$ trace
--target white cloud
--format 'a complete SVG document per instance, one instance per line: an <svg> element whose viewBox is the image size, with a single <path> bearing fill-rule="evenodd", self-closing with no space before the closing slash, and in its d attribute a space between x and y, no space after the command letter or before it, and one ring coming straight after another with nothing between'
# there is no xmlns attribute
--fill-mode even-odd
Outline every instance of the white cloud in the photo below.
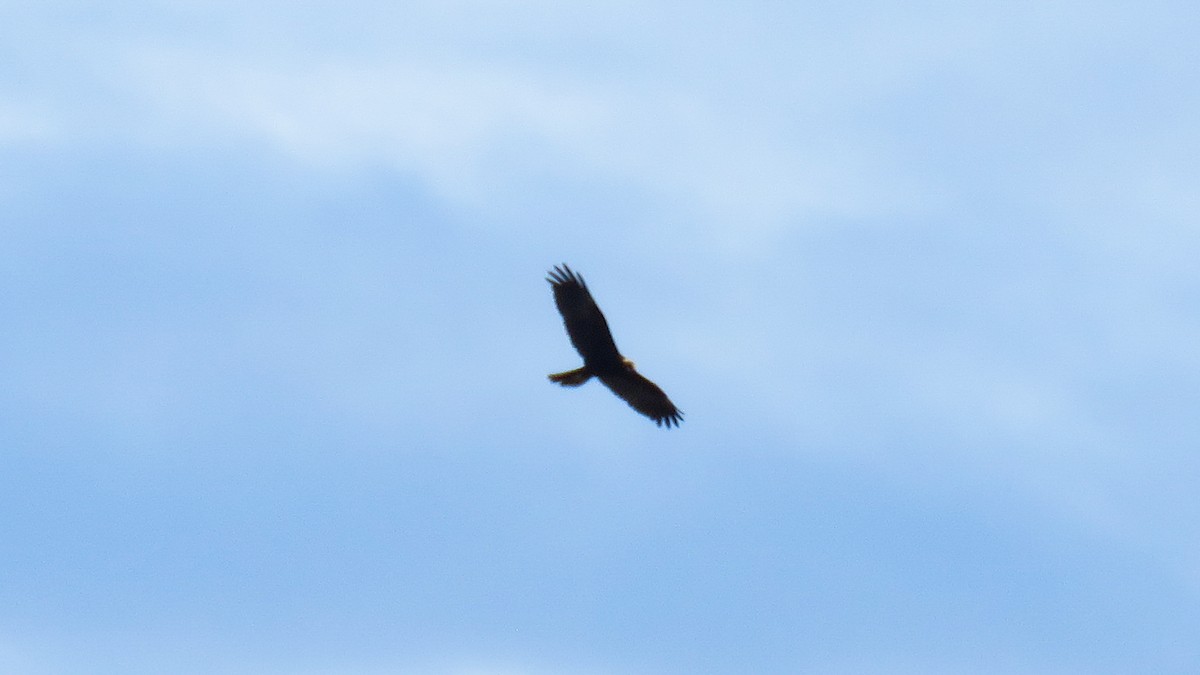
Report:
<svg viewBox="0 0 1200 675"><path fill-rule="evenodd" d="M450 195L465 196L478 189L479 171L506 136L526 136L536 143L566 144L572 137L585 136L598 125L605 112L588 95L495 69L467 69L408 63L366 66L328 65L299 70L177 53L160 52L140 57L139 93L149 98L153 117L168 126L163 134L198 128L210 134L239 134L270 145L304 163L328 169L385 163L424 174L434 186Z"/></svg>
<svg viewBox="0 0 1200 675"><path fill-rule="evenodd" d="M707 92L683 89L653 90L480 63L449 65L411 61L290 67L178 52L158 51L137 56L132 85L148 106L138 132L165 143L226 137L271 147L301 163L326 169L351 170L364 166L391 166L422 178L436 193L474 209L505 203L551 174L569 182L615 181L655 201L677 221L707 223L725 245L738 246L809 215L849 217L924 210L940 199L931 187L901 173L843 129L795 119L784 122L713 101Z"/></svg>

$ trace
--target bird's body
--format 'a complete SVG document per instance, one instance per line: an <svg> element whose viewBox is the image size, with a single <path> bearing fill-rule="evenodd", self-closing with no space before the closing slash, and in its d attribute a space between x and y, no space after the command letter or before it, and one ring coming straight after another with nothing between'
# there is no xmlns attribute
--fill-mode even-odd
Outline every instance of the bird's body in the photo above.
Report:
<svg viewBox="0 0 1200 675"><path fill-rule="evenodd" d="M556 305L562 317L571 342L584 360L584 365L574 370L550 375L549 379L564 386L580 386L593 377L597 378L619 397L640 413L654 420L657 425L678 426L682 419L682 413L655 384L639 374L631 361L619 353L604 316L595 302L582 278L564 264L549 272L547 280L552 286Z"/></svg>

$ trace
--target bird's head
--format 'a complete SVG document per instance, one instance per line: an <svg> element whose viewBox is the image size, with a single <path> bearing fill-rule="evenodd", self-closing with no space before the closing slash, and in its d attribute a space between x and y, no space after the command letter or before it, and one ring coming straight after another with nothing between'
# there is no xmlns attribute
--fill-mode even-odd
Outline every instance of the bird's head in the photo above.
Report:
<svg viewBox="0 0 1200 675"><path fill-rule="evenodd" d="M634 362L626 357L622 356L622 364L630 371L636 372L636 366Z"/></svg>

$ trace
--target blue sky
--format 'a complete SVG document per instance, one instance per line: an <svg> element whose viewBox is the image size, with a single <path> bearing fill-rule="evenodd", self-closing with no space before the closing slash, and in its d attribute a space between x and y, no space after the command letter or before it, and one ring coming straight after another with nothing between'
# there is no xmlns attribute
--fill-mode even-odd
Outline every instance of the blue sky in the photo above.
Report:
<svg viewBox="0 0 1200 675"><path fill-rule="evenodd" d="M436 2L56 2L0 4L0 313L0 671L28 673L425 673L467 675L642 673L1188 673L1200 670L1200 423L1200 199L1199 11L1189 2L524 2L440 0ZM597 384L563 391L544 377L577 364L542 277L563 260L585 275L624 351L688 413L680 430L656 429Z"/></svg>

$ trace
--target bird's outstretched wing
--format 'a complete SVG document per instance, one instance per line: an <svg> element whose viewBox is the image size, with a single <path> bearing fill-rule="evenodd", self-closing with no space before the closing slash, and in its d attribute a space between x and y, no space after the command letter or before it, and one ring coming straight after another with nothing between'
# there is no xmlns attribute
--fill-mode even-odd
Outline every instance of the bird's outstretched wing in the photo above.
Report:
<svg viewBox="0 0 1200 675"><path fill-rule="evenodd" d="M640 413L652 419L659 426L678 426L682 420L683 413L672 403L664 392L657 385L633 370L621 370L599 376L601 381L619 397Z"/></svg>
<svg viewBox="0 0 1200 675"><path fill-rule="evenodd" d="M552 285L555 303L562 317L571 342L588 365L616 364L621 358L603 314L593 299L582 277L576 274L564 263L550 271L547 280Z"/></svg>

